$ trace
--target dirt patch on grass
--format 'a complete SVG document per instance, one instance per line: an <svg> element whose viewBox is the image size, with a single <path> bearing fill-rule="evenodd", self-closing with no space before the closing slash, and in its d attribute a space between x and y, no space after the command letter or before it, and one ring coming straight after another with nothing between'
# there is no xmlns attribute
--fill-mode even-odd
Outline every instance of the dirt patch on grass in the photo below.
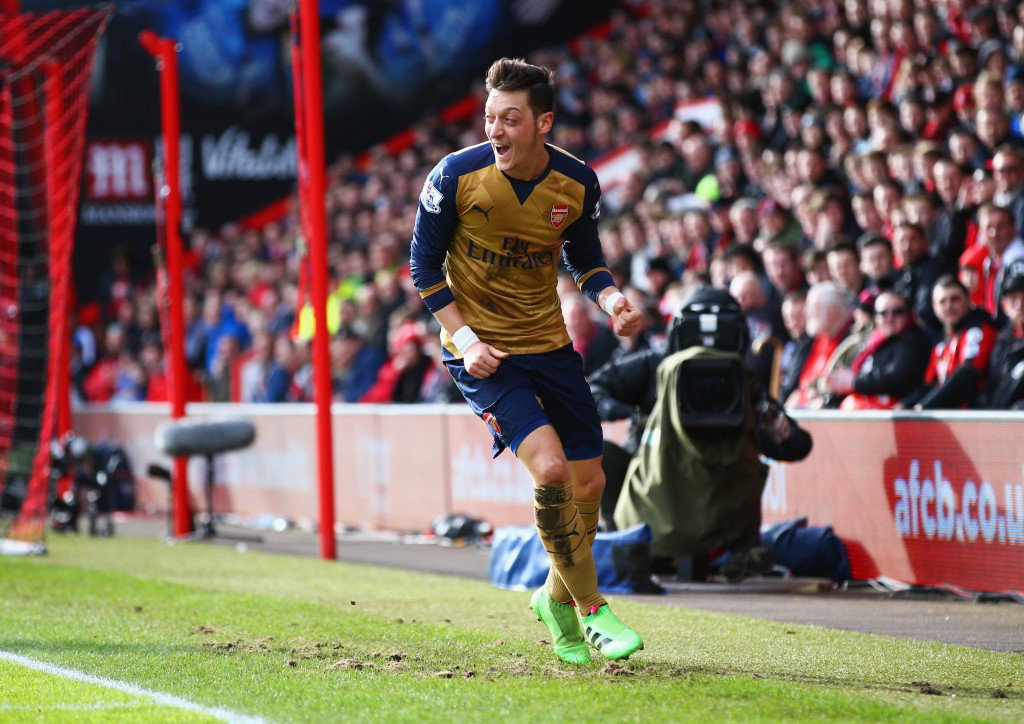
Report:
<svg viewBox="0 0 1024 724"><path fill-rule="evenodd" d="M328 670L371 670L376 668L375 664L371 662L362 662L355 659L343 658L328 667Z"/></svg>
<svg viewBox="0 0 1024 724"><path fill-rule="evenodd" d="M286 644L275 642L273 635L261 638L249 639L240 638L228 641L219 641L203 642L203 646L223 651L241 651L247 653L264 653L283 654L288 660L311 659L336 660L340 651L346 648L346 643L338 641L312 641L299 637ZM393 652L387 655L388 660L402 661L406 656L403 652ZM383 654L377 653L374 657L381 658ZM211 630L201 633L215 633Z"/></svg>
<svg viewBox="0 0 1024 724"><path fill-rule="evenodd" d="M251 653L258 652L266 652L270 651L270 647L267 643L247 641L242 639L237 639L233 641L227 641L205 642L202 645L206 647L211 647L220 650L227 651L240 650Z"/></svg>
<svg viewBox="0 0 1024 724"><path fill-rule="evenodd" d="M631 670L622 665L615 662L610 662L599 672L604 675L616 677L633 676L636 674Z"/></svg>
<svg viewBox="0 0 1024 724"><path fill-rule="evenodd" d="M944 693L931 685L930 682L924 681L916 681L911 683L911 685L917 692L923 694L940 696Z"/></svg>

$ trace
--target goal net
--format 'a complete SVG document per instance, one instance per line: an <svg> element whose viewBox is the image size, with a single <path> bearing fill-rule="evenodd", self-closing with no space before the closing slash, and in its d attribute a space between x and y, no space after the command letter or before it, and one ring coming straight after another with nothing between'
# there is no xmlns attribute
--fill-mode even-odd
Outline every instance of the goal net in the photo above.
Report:
<svg viewBox="0 0 1024 724"><path fill-rule="evenodd" d="M40 13L0 12L0 553L28 553L41 551L50 485L50 442L70 427L68 400L71 262L86 121L88 91L96 43L109 18L109 7Z"/></svg>

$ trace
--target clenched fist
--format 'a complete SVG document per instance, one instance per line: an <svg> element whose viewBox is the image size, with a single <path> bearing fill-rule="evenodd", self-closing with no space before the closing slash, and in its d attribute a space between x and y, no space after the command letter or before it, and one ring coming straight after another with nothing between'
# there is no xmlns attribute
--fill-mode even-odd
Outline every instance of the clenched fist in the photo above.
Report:
<svg viewBox="0 0 1024 724"><path fill-rule="evenodd" d="M630 336L639 330L641 321L641 313L637 308L633 307L625 297L617 299L612 310L613 328L614 332L619 336L626 337Z"/></svg>
<svg viewBox="0 0 1024 724"><path fill-rule="evenodd" d="M508 352L502 351L482 341L479 341L469 346L464 355L465 368L470 375L478 379L484 379L496 372L501 361L508 356Z"/></svg>

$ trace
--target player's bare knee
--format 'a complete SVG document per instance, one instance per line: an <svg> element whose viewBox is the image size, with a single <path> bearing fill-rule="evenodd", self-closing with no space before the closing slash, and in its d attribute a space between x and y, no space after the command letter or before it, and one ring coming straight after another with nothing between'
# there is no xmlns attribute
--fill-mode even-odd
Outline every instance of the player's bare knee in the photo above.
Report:
<svg viewBox="0 0 1024 724"><path fill-rule="evenodd" d="M540 485L547 486L560 486L565 484L570 481L570 472L566 461L557 457L550 457L538 461L534 468L535 481Z"/></svg>
<svg viewBox="0 0 1024 724"><path fill-rule="evenodd" d="M574 489L575 497L580 500L593 501L598 501L602 497L606 482L606 478L603 470L599 470L574 485Z"/></svg>

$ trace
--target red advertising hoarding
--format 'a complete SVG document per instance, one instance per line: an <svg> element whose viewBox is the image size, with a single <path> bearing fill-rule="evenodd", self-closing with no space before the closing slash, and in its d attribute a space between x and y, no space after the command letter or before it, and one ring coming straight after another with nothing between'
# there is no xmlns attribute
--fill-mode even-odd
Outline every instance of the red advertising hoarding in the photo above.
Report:
<svg viewBox="0 0 1024 724"><path fill-rule="evenodd" d="M979 591L1024 590L1024 415L951 413L941 416L895 416L887 413L819 414L798 417L814 436L814 449L808 459L798 464L773 464L762 502L766 524L806 516L810 525L831 525L848 546L854 578L867 579L883 576L921 585L950 584ZM437 514L457 512L483 518L498 526L533 523L532 483L520 464L507 452L492 460L489 432L464 406L402 406L336 405L333 411L337 521L341 524L423 532ZM257 425L257 441L252 448L218 457L216 510L246 515L273 514L310 522L316 518L314 412L311 405L198 405L189 406L190 417L247 416ZM167 417L164 405L91 406L76 413L76 431L95 441L115 441L127 448L139 481L140 507L165 511L168 493L163 484L145 477L146 464L164 459L153 446L153 430ZM190 465L193 496L199 501L204 461L195 458ZM622 439L622 424L605 429L611 438Z"/></svg>
<svg viewBox="0 0 1024 724"><path fill-rule="evenodd" d="M970 413L951 413L938 417L820 415L800 420L814 435L814 449L809 459L796 465L774 465L763 500L765 522L778 522L806 515L812 525L831 524L847 545L854 578L867 579L883 576L921 585L954 584L968 589L998 591L1024 588L1024 416L1009 413L980 416Z"/></svg>

